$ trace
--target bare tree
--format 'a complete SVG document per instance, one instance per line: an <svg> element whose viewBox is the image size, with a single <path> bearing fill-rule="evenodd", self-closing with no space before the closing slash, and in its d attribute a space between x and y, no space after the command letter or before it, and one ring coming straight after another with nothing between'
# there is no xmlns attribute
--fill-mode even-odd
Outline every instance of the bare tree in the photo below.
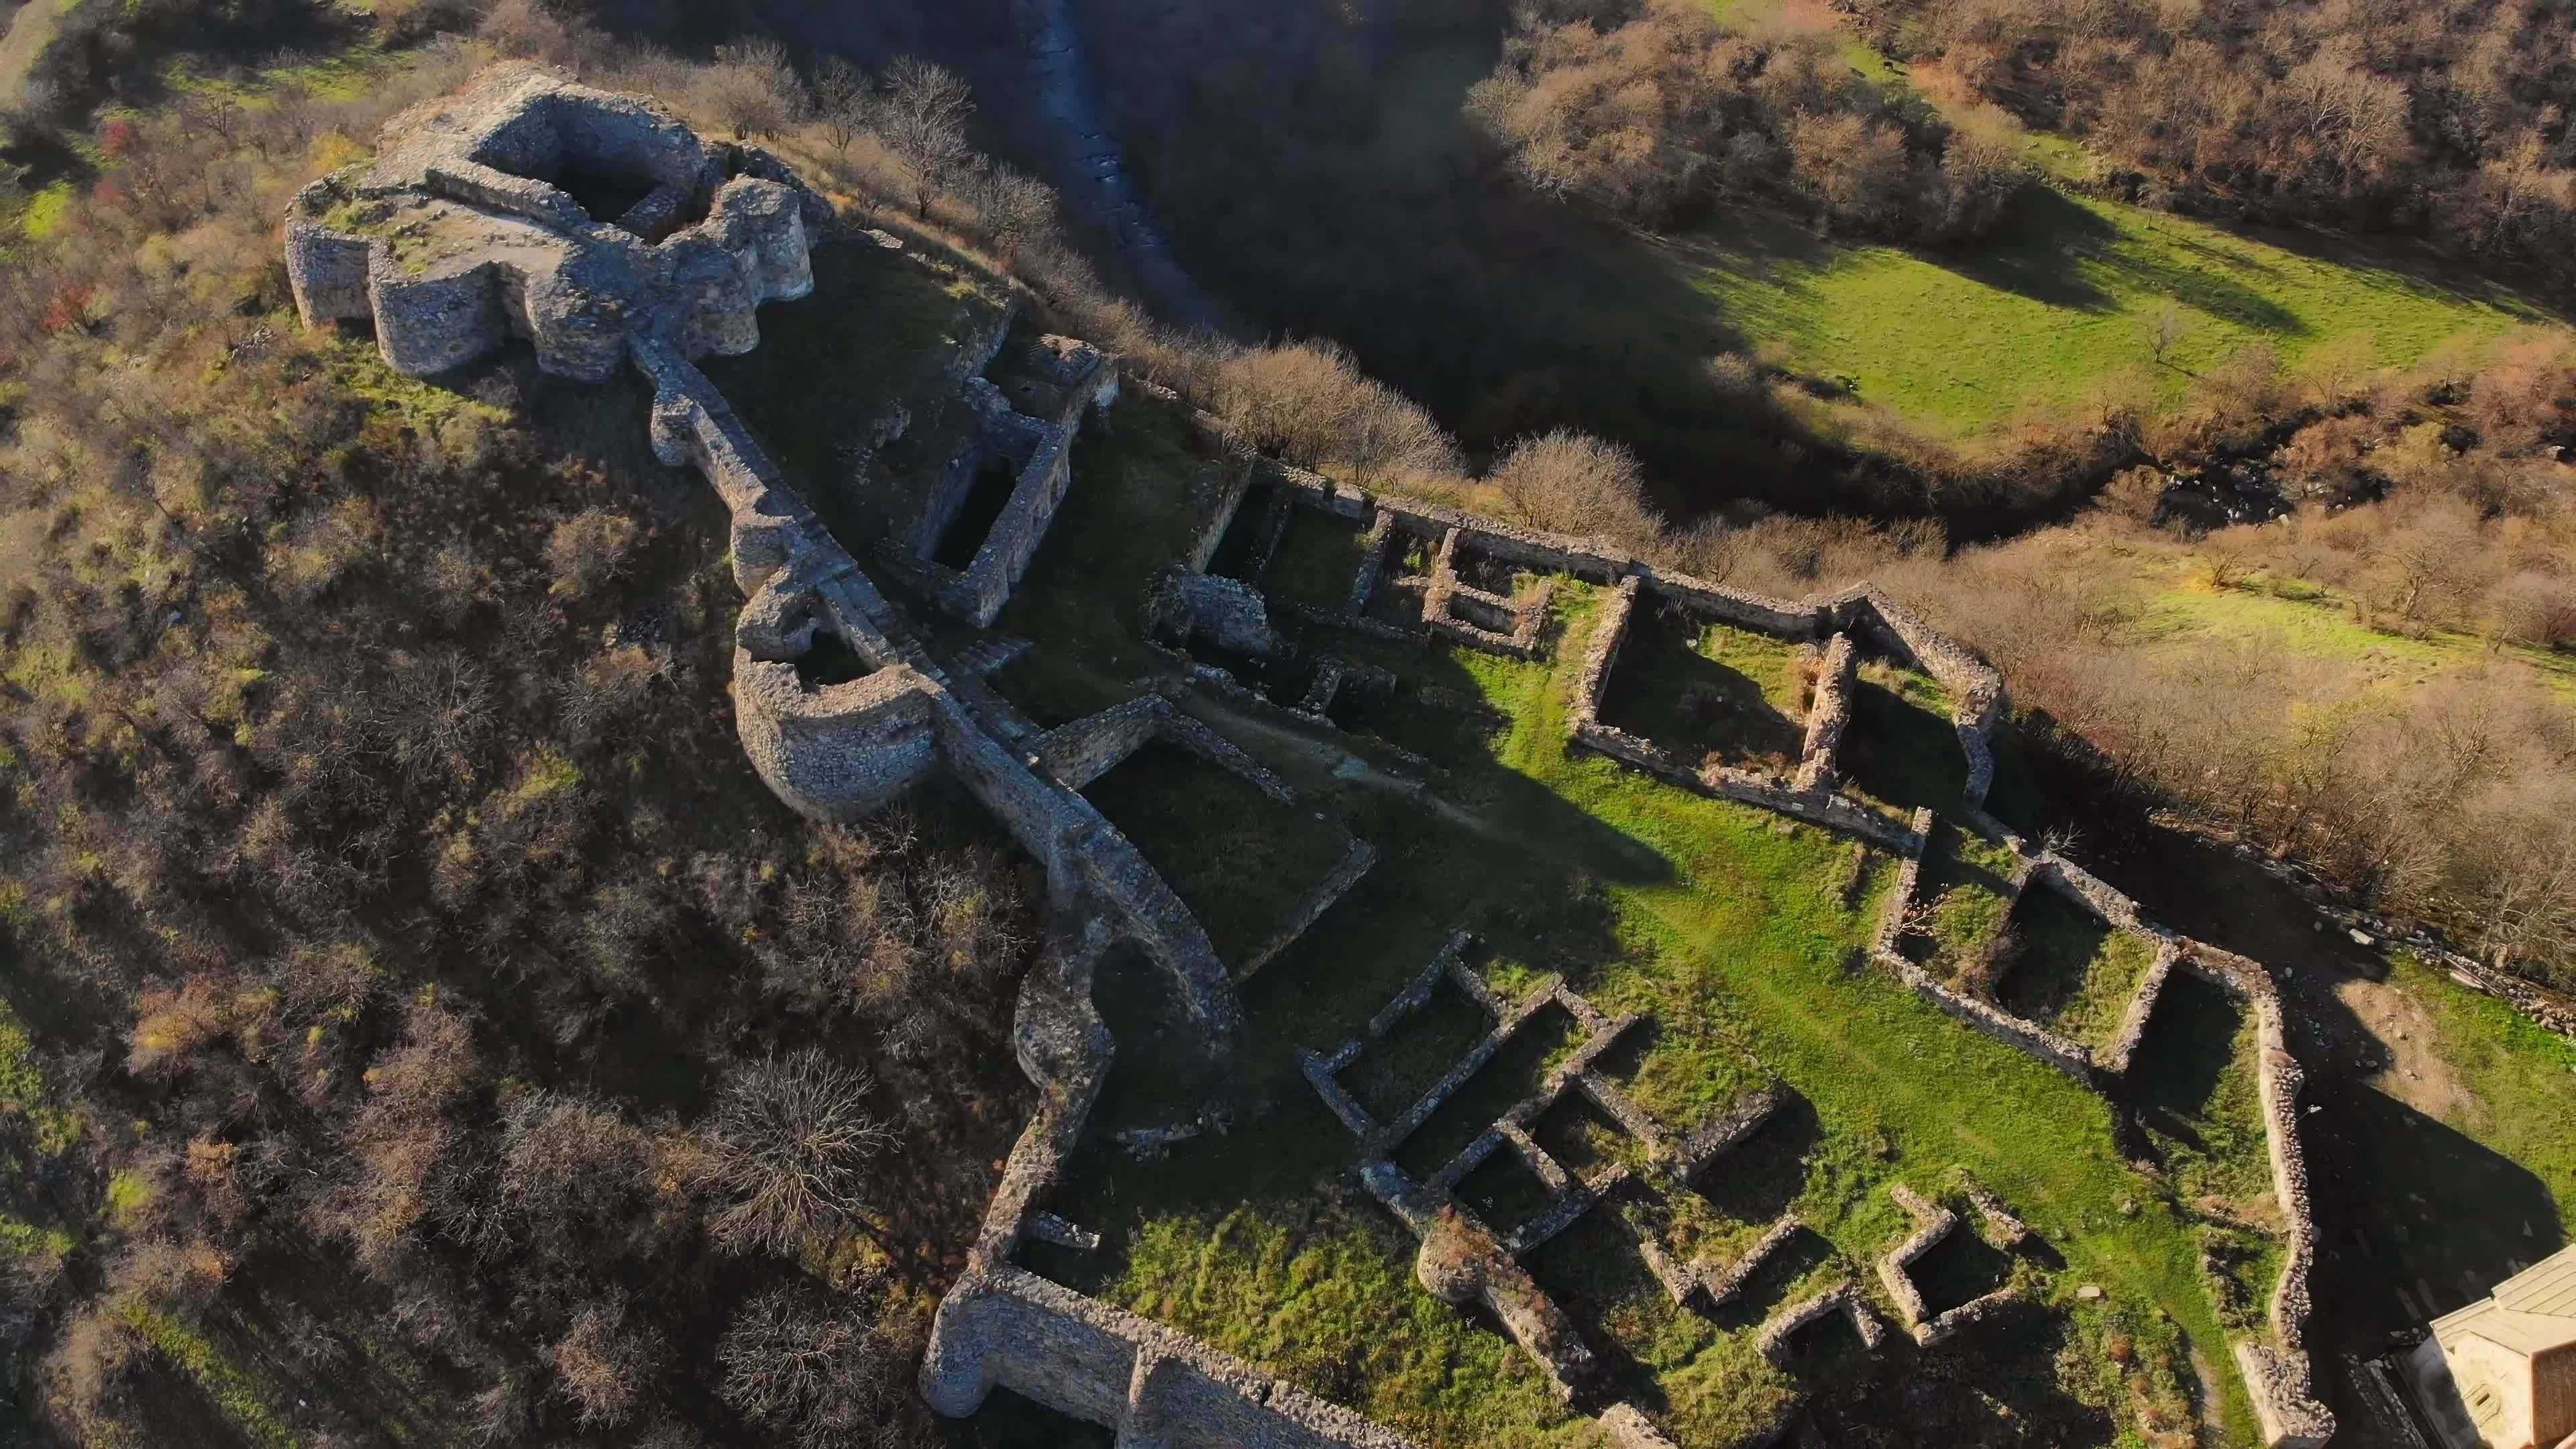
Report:
<svg viewBox="0 0 2576 1449"><path fill-rule="evenodd" d="M890 66L875 109L874 130L911 175L917 217L926 218L931 199L972 157L964 126L975 108L966 82L943 67L911 57L901 57Z"/></svg>
<svg viewBox="0 0 2576 1449"><path fill-rule="evenodd" d="M1577 534L1599 535L1632 544L1653 540L1657 523L1645 500L1643 470L1635 454L1624 446L1569 430L1561 429L1516 443L1487 477L1524 521L1538 528Z"/></svg>
<svg viewBox="0 0 2576 1449"><path fill-rule="evenodd" d="M863 71L841 56L830 56L819 67L814 82L814 110L819 124L838 155L845 159L856 138L867 129L871 87Z"/></svg>
<svg viewBox="0 0 2576 1449"><path fill-rule="evenodd" d="M2175 366L2169 360L2170 354L2188 333L2188 322L2176 300L2167 299L2160 306L2147 328L2147 340L2153 362L2158 366Z"/></svg>
<svg viewBox="0 0 2576 1449"><path fill-rule="evenodd" d="M710 1235L732 1251L796 1252L810 1235L845 1223L863 1206L864 1168L892 1139L887 1126L863 1108L872 1080L863 1072L840 1065L818 1050L809 1049L747 1065L727 1079L707 1133L713 1160L712 1178L730 1200L710 1222Z"/></svg>
<svg viewBox="0 0 2576 1449"><path fill-rule="evenodd" d="M719 1395L747 1419L781 1433L801 1447L897 1440L913 1345L893 1311L875 1322L855 1311L870 1305L846 1299L827 1307L793 1288L780 1288L755 1298L738 1312L719 1343L717 1359L723 1370Z"/></svg>

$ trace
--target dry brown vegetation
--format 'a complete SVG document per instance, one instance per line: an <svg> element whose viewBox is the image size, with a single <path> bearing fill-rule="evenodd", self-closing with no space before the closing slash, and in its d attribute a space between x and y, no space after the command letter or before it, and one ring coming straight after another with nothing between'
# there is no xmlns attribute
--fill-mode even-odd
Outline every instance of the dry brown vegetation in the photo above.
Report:
<svg viewBox="0 0 2576 1449"><path fill-rule="evenodd" d="M436 42L362 101L279 100L220 117L181 107L125 120L110 172L0 278L0 809L0 999L26 1020L49 1103L86 1130L46 1147L21 1102L0 1110L11 1184L0 1211L72 1233L70 1257L22 1273L1 1360L41 1356L44 1429L87 1443L151 1437L159 1406L197 1402L245 1424L286 1409L222 1370L246 1312L293 1319L282 1373L391 1355L441 1384L440 1436L685 1444L758 1426L785 1441L839 1443L859 1425L890 1443L931 1432L901 1380L1017 1112L1005 1008L1033 933L1026 867L938 797L862 835L816 831L775 805L739 755L726 693L734 605L720 513L693 478L654 463L632 390L565 386L516 359L427 385L391 376L362 338L301 332L289 311L274 222L294 186L356 156L386 114L458 80L478 55ZM748 1395L718 1352L738 1314L770 1344L828 1343L828 1373ZM649 60L714 96L757 56L703 72ZM296 1417L298 1434L353 1430L328 1403ZM802 1265L828 1265L831 1286L780 1299Z"/></svg>
<svg viewBox="0 0 2576 1449"><path fill-rule="evenodd" d="M2576 30L2565 7L2470 0L2436 5L2393 0L2166 6L2123 0L1867 0L1855 6L1867 28L1900 56L1932 63L1971 92L2009 107L2033 124L2077 135L2128 170L2119 180L2142 196L2203 214L2419 232L2459 253L2531 266L2562 291L2576 281L2576 143L2564 102L2576 89Z"/></svg>
<svg viewBox="0 0 2576 1449"><path fill-rule="evenodd" d="M1955 129L1925 107L1899 105L1887 91L1856 73L1831 34L1812 31L1757 38L1728 31L1701 5L1670 0L1612 0L1596 6L1523 6L1493 75L1468 92L1466 114L1524 182L1542 193L1575 197L1649 224L1668 222L1713 196L1783 192L1835 229L1944 242L1965 241L1989 230L2032 173L2009 126Z"/></svg>
<svg viewBox="0 0 2576 1449"><path fill-rule="evenodd" d="M2433 923L2498 965L2576 989L2576 726L2568 707L2567 658L2576 648L2576 479L2576 343L2554 333L2507 343L2480 371L2352 377L2330 390L2283 376L2264 358L2244 358L2147 440L2161 464L2125 472L2087 522L1957 554L1861 522L1773 518L1681 550L1685 560L1756 587L1792 592L1868 575L1920 601L2001 664L2038 738L2064 761L2061 784L2144 808L2171 805L2208 827L2307 863L2359 898ZM2243 627L2177 631L2158 601L2177 586L2238 598L2317 611L2347 633L2305 645L2281 633L2275 612L2249 612Z"/></svg>

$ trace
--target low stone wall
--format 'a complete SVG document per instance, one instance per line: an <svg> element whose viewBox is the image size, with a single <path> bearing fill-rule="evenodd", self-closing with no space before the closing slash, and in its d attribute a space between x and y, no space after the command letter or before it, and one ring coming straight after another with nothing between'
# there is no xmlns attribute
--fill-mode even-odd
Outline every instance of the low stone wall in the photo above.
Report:
<svg viewBox="0 0 2576 1449"><path fill-rule="evenodd" d="M1914 844L1914 836L1903 823L1828 789L1802 790L1774 777L1723 767L1693 768L1677 755L1639 737L1607 725L1576 718L1572 731L1573 742L1640 770L1678 788L1788 814L1820 826L1852 834L1901 851Z"/></svg>
<svg viewBox="0 0 2576 1449"><path fill-rule="evenodd" d="M1919 808L1911 820L1909 834L1916 843L1906 854L1896 888L1891 892L1872 954L1874 959L1922 998L1963 1023L2043 1061L2090 1085L2093 1080L2093 1062L2088 1048L1945 985L1902 954L1897 946L1919 885L1922 850L1932 828L1932 811Z"/></svg>
<svg viewBox="0 0 2576 1449"><path fill-rule="evenodd" d="M1234 979L1240 987L1297 940L1372 869L1379 857L1376 848L1367 841L1354 839L1336 866L1303 900L1284 925L1234 969Z"/></svg>
<svg viewBox="0 0 2576 1449"><path fill-rule="evenodd" d="M2155 960L2129 1003L2118 1033L2096 1056L2097 1069L2111 1076L2124 1076L2133 1062L2164 988L2180 956L2180 948L2170 941L2160 943Z"/></svg>
<svg viewBox="0 0 2576 1449"><path fill-rule="evenodd" d="M1071 451L1085 408L1077 402L1070 418L1049 425L1022 469L1011 496L962 577L963 616L980 628L992 625L1029 566L1072 485ZM1103 374L1114 382L1114 370Z"/></svg>
<svg viewBox="0 0 2576 1449"><path fill-rule="evenodd" d="M1117 1430L1120 1444L1168 1446L1175 1449L1411 1449L1410 1441L1351 1412L1325 1402L1168 1328L1088 1298L1013 1266L1003 1265L971 1272L953 1287L938 1311L919 1381L933 1410L953 1418L972 1414L997 1385L1058 1411Z"/></svg>
<svg viewBox="0 0 2576 1449"><path fill-rule="evenodd" d="M1648 587L1658 599L1684 606L1697 613L1743 629L1793 640L1814 640L1828 632L1818 609L1810 602L1777 600L1674 573L1649 571L1644 575Z"/></svg>
<svg viewBox="0 0 2576 1449"><path fill-rule="evenodd" d="M1834 634L1819 666L1795 783L1802 792L1831 788L1837 779L1836 761L1841 740L1850 722L1858 655L1848 634Z"/></svg>
<svg viewBox="0 0 2576 1449"><path fill-rule="evenodd" d="M1919 1347L1933 1347L2000 1313L2018 1301L2018 1294L2007 1285L1933 1317L1910 1275L1910 1266L1959 1227L1961 1219L1952 1210L1929 1201L1901 1182L1890 1185L1890 1195L1918 1224L1916 1231L1879 1259L1876 1266L1883 1284L1898 1309L1901 1323ZM2010 1241L2017 1242L2027 1235L2016 1219L2001 1213L2018 1230ZM1997 1243L1998 1248L2008 1248L2011 1243Z"/></svg>
<svg viewBox="0 0 2576 1449"><path fill-rule="evenodd" d="M1599 727L1599 712L1611 674L1633 619L1643 580L1632 575L1619 581L1598 614L1572 694L1569 718L1577 740L1586 729Z"/></svg>
<svg viewBox="0 0 2576 1449"><path fill-rule="evenodd" d="M1789 1342L1800 1330L1836 1312L1846 1314L1866 1347L1875 1351L1884 1341L1886 1328L1850 1284L1839 1285L1786 1308L1765 1322L1757 1336L1757 1346L1765 1356L1777 1362L1783 1358Z"/></svg>
<svg viewBox="0 0 2576 1449"><path fill-rule="evenodd" d="M1180 569L1202 575L1210 568L1250 493L1254 472L1248 461L1230 456L1224 463L1208 465L1218 470L1217 499L1180 564Z"/></svg>
<svg viewBox="0 0 2576 1449"><path fill-rule="evenodd" d="M1038 766L1068 789L1080 791L1129 757L1153 737L1171 709L1168 702L1150 693L1050 731L1033 743L1032 753Z"/></svg>
<svg viewBox="0 0 2576 1449"><path fill-rule="evenodd" d="M1992 785L1995 767L1991 738L2010 712L2001 674L1962 643L1932 628L1909 608L1867 582L1839 594L1816 601L1825 619L1836 629L1867 628L1896 653L1933 677L1953 697L1953 724L1969 769L1962 802L1967 810L1981 810Z"/></svg>
<svg viewBox="0 0 2576 1449"><path fill-rule="evenodd" d="M2310 1285L2317 1235L2303 1147L2298 1136L2297 1096L2305 1075L2287 1046L2282 1003L2268 971L2255 961L2195 941L2183 943L2178 963L2251 1005L2257 1015L2258 1087L2266 1122L2268 1151L2276 1198L2287 1226L2284 1266L2269 1303L2272 1343L2240 1341L2235 1349L2270 1449L2319 1449L2334 1432L2335 1417L2314 1395L2311 1360L2303 1338L2313 1307Z"/></svg>

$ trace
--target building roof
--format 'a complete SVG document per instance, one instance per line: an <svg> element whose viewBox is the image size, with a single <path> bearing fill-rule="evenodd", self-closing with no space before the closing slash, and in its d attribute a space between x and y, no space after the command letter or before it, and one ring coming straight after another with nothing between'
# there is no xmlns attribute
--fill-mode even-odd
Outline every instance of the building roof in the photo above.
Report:
<svg viewBox="0 0 2576 1449"><path fill-rule="evenodd" d="M2576 1246L2558 1252L2498 1285L2494 1294L2433 1321L2432 1330L2446 1351L2464 1336L2472 1334L2525 1357L2534 1357L2576 1343Z"/></svg>
<svg viewBox="0 0 2576 1449"><path fill-rule="evenodd" d="M2519 1313L2576 1319L2576 1245L2554 1254L2498 1285L2493 1294L2497 1306Z"/></svg>

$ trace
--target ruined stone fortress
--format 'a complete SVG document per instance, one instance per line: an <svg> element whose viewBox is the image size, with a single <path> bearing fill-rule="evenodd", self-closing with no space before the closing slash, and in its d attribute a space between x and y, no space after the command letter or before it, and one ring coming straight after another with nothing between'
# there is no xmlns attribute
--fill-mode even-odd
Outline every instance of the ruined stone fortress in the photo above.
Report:
<svg viewBox="0 0 2576 1449"><path fill-rule="evenodd" d="M836 225L832 207L765 151L703 140L655 105L507 63L389 124L376 159L314 182L295 198L285 225L288 270L305 324L370 320L386 362L403 374L434 374L524 340L548 372L598 382L629 366L651 387L650 439L660 459L697 468L730 511L731 566L745 598L736 627L734 699L744 751L780 799L817 822L860 820L935 772L960 782L1045 870L1047 935L1018 1002L1013 1044L1039 1100L1004 1169L967 1266L940 1308L919 1386L939 1413L971 1414L997 1384L1143 1446L1401 1446L1404 1438L1173 1330L1050 1282L1017 1262L1025 1239L1096 1249L1097 1233L1039 1210L1097 1100L1117 1047L1092 1001L1094 978L1112 951L1141 952L1219 1056L1244 1030L1238 985L1368 872L1375 852L1358 840L1280 936L1230 967L1177 894L1080 790L1150 740L1184 749L1286 801L1294 789L1159 693L1044 731L989 685L995 620L1072 490L1071 440L1119 397L1116 366L1088 345L1049 336L1010 352L1000 325L962 339L946 380L969 425L942 434L952 446L883 499L871 557L976 643L945 650L878 586L772 463L695 360L755 347L758 305L811 291L810 244ZM2154 927L2128 899L2065 859L2017 840L1982 810L2007 701L1993 668L1875 589L1777 601L1670 574L1590 540L1543 535L1244 459L1203 542L1165 576L1151 605L1161 645L1256 660L1284 652L1260 579L1293 511L1315 510L1358 526L1367 546L1335 625L1529 657L1546 651L1547 598L1493 587L1495 566L1590 580L1609 596L1580 671L1568 739L1679 788L1772 809L1892 849L1905 861L1880 959L1939 1008L2087 1081L2119 1073L2170 970L2198 971L2255 1005L2275 1188L2292 1230L2267 1337L2235 1349L2273 1446L2320 1446L2333 1423L2310 1391L2303 1335L2314 1233L2294 1115L2299 1070L2283 1045L2278 997L2264 968ZM1506 1001L1473 968L1478 943L1462 934L1353 1039L1305 1049L1306 1078L1353 1135L1363 1185L1421 1240L1416 1276L1443 1300L1481 1303L1615 1443L1637 1449L1668 1444L1638 1406L1602 1396L1594 1353L1520 1260L1588 1212L1627 1214L1725 1157L1787 1099L1778 1083L1686 1128L1655 1122L1594 1065L1639 1019L1606 1014L1553 977ZM1960 820L2015 849L2022 884L2064 892L2113 928L2152 937L2159 954L2113 1047L2099 1055L1930 978L1892 948L1933 821L1928 810L1902 821L1836 788L1856 658L1865 649L1925 671L1947 689L1970 778ZM1822 662L1797 766L1783 774L1699 764L1601 722L1598 705L1635 609L1648 600L1820 647ZM1393 1162L1394 1148L1541 1011L1578 1023L1580 1047L1443 1169L1418 1182ZM1441 988L1471 997L1493 1028L1442 1081L1393 1121L1376 1121L1338 1078ZM1907 1276L1912 1262L1966 1222L2005 1251L2031 1236L2005 1203L1970 1185L1962 1212L1897 1188L1917 1228L1876 1265L1905 1332L1925 1344L1971 1329L2010 1300L2005 1291L1932 1317ZM1642 1168L1575 1174L1530 1136L1535 1116L1565 1094L1583 1095L1642 1146ZM1789 1218L1730 1263L1682 1257L1639 1235L1647 1263L1676 1303L1714 1312L1800 1227ZM1550 1206L1507 1235L1482 1223L1454 1190L1481 1161L1517 1153L1547 1186ZM1848 1282L1773 1313L1760 1334L1766 1352L1839 1313L1874 1347L1888 1328ZM976 480L999 470L1009 496L971 559L933 557ZM1207 566L1257 481L1263 490L1253 565L1228 578ZM1294 713L1324 725L1336 692L1374 687L1364 668L1326 663ZM1390 625L1369 608L1381 589L1420 599L1418 619ZM893 405L863 431L879 446L902 438L914 420ZM1218 667L1192 662L1175 687L1232 687ZM1133 1135L1141 1152L1197 1127Z"/></svg>

